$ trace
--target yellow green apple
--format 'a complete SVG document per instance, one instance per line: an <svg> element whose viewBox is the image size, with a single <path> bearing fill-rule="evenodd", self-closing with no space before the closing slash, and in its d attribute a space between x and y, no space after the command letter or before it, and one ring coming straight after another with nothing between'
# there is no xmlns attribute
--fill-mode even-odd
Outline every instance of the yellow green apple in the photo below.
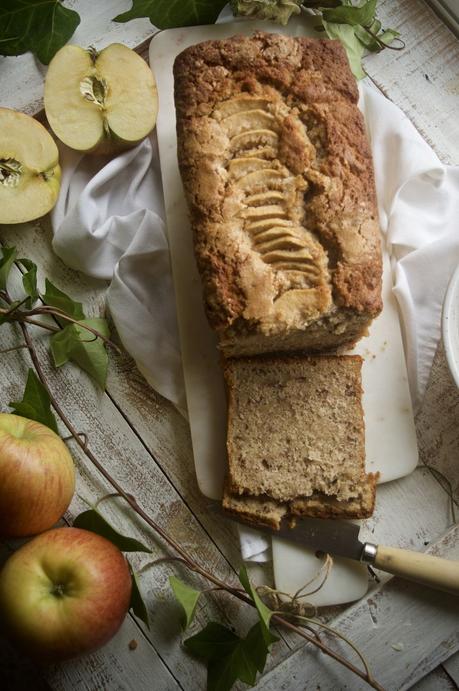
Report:
<svg viewBox="0 0 459 691"><path fill-rule="evenodd" d="M53 139L46 129L35 119L23 113L6 108L0 107L0 224L13 224L31 221L48 213L56 203L60 187L60 173L58 149Z"/></svg>
<svg viewBox="0 0 459 691"><path fill-rule="evenodd" d="M16 551L7 561L0 573L0 627L12 643L23 652L42 663L55 662L91 652L106 644L121 626L129 607L131 591L131 577L126 559L116 546L106 539L88 531L75 528L58 528L46 532L36 537Z"/></svg>
<svg viewBox="0 0 459 691"><path fill-rule="evenodd" d="M75 472L73 460L64 442L54 431L44 425L17 415L0 412L0 536L15 537L34 535L50 528L60 519L70 504L75 488Z"/></svg>
<svg viewBox="0 0 459 691"><path fill-rule="evenodd" d="M125 45L114 43L99 52L92 48L87 50L75 45L67 45L60 49L50 63L45 82L44 102L47 119L55 135L68 146L81 152L112 153L137 144L150 133L155 126L158 108L156 83L152 72L145 61L136 53Z"/></svg>

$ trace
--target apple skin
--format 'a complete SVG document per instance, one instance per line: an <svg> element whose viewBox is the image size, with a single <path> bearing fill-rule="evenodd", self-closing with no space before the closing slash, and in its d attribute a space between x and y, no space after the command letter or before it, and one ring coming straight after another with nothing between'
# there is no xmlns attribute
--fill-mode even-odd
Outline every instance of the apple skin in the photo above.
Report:
<svg viewBox="0 0 459 691"><path fill-rule="evenodd" d="M119 549L108 540L92 532L75 528L56 528L34 538L15 552L7 561L0 573L0 626L8 639L20 650L33 659L46 664L61 661L92 652L106 644L119 629L128 611L131 593L131 577L126 559Z"/></svg>
<svg viewBox="0 0 459 691"><path fill-rule="evenodd" d="M12 414L0 413L0 535L7 537L19 537L37 534L52 527L62 516L70 504L75 488L75 472L73 460L65 444L60 437L49 428L37 422Z"/></svg>

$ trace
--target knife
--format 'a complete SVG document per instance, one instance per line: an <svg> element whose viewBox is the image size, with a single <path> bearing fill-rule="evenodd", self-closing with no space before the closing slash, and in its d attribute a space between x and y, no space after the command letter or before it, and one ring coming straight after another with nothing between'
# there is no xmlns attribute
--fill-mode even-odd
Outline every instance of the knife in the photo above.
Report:
<svg viewBox="0 0 459 691"><path fill-rule="evenodd" d="M310 518L297 521L296 528L282 527L276 530L265 527L256 529L275 537L284 539L311 549L365 563L392 574L455 595L459 595L459 561L453 561L422 553L359 541L360 525L343 521Z"/></svg>

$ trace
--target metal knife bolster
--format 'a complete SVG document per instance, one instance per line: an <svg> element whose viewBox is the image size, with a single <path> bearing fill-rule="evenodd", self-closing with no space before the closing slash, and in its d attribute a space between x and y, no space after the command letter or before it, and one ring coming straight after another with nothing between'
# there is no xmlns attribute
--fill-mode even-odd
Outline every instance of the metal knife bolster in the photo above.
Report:
<svg viewBox="0 0 459 691"><path fill-rule="evenodd" d="M360 558L360 561L367 564L374 564L376 558L377 550L377 545L370 543L364 543L362 551Z"/></svg>

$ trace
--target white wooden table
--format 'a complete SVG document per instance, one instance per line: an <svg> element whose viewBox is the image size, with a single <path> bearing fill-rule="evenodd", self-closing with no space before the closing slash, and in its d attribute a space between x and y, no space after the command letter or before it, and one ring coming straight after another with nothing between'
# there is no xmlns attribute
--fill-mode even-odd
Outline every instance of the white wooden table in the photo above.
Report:
<svg viewBox="0 0 459 691"><path fill-rule="evenodd" d="M132 492L145 508L212 571L231 581L241 562L236 535L228 523L210 514L195 482L188 425L176 410L147 385L126 354L111 358L107 389L101 395L81 372L70 365L55 373L44 342L38 347L52 387L78 429L88 434L90 445L128 492ZM41 670L15 653L5 641L0 641L0 685L2 689L109 690L157 691L205 689L205 668L181 649L178 611L166 582L172 568L165 564L143 572L141 581L151 620L150 632L129 615L119 633L106 647L89 657ZM376 679L387 689L443 690L457 688L459 677L459 602L453 598L395 580L373 589L360 603L327 612L327 618L357 644L368 660ZM445 163L459 162L459 46L456 38L421 0L381 0L378 13L384 24L399 29L407 46L403 52L387 51L366 60L365 67L378 88L402 108ZM378 509L368 527L376 540L459 559L459 531L452 523L448 496L426 468L418 468L412 475L378 489ZM416 421L421 459L442 471L451 481L457 497L459 486L459 394L450 379L441 344L436 355L427 392ZM365 688L362 681L284 632L257 687L266 691L317 689ZM51 252L51 232L48 219L22 226L0 228L0 243L17 246L21 255L31 257L53 282L86 305L89 313L99 314L103 309L106 284L70 270ZM110 23L111 18L128 7L128 0L72 0L83 20L71 42L99 47L118 40L137 48L154 32L148 20L136 20L126 25ZM0 58L0 104L34 114L40 112L44 68L27 55L17 58ZM25 350L0 355L0 409L21 395L29 362ZM84 507L80 496L93 500L109 491L82 453L71 447L80 471L77 492L65 520L70 522ZM226 597L224 610L219 599L198 614L194 630L205 624L209 615L224 621L229 617L243 630L253 618L253 612ZM154 557L165 554L161 544L118 505L106 505L105 515L122 530L154 545ZM0 350L18 344L18 333L13 327L0 329ZM15 545L1 544L0 560L4 560ZM135 569L152 558L135 557ZM129 648L131 640L138 642L134 651Z"/></svg>

